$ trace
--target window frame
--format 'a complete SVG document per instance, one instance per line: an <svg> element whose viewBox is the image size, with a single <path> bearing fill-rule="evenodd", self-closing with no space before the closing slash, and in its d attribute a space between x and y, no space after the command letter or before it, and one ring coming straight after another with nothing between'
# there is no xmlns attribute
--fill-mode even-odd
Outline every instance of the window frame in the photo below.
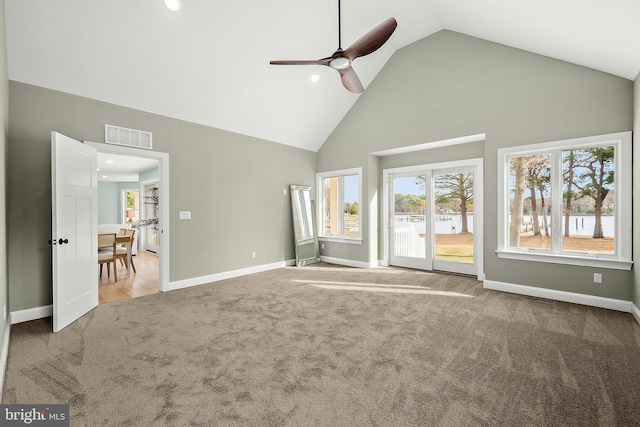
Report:
<svg viewBox="0 0 640 427"><path fill-rule="evenodd" d="M616 133L519 146L497 149L498 173L498 249L495 251L500 258L625 270L630 270L633 264L631 255L632 239L632 153L631 132ZM585 149L604 146L614 146L615 190L615 200L616 208L614 214L615 229L614 242L614 254L566 251L562 251L562 225L563 205L562 152L571 149ZM537 154L551 153L551 237L551 249L522 248L510 247L508 227L509 211L509 158Z"/></svg>
<svg viewBox="0 0 640 427"><path fill-rule="evenodd" d="M316 173L316 201L318 201L316 208L318 221L318 239L324 241L357 244L362 244L362 221L363 215L362 192L363 183L362 178L362 167L331 171ZM328 235L324 234L324 205L323 180L329 178L339 178L339 187L338 196L341 204L340 211L342 214L344 210L344 176L358 175L358 236L349 236L344 234L344 229L343 225L344 215L340 215L338 219L339 235Z"/></svg>

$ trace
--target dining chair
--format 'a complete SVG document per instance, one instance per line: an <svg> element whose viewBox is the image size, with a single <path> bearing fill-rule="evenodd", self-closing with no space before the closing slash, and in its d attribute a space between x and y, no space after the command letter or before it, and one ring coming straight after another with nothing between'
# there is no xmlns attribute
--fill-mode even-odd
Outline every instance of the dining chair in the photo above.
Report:
<svg viewBox="0 0 640 427"><path fill-rule="evenodd" d="M117 240L122 241L122 238L128 238L127 244L123 245L118 245L116 249L116 258L120 259L121 265L128 266L126 262L128 259L128 251L132 251L132 246L134 242L135 229L130 229L120 228L117 236ZM137 273L133 257L131 257L131 266L133 269L134 273Z"/></svg>
<svg viewBox="0 0 640 427"><path fill-rule="evenodd" d="M107 264L107 277L110 278L110 265L113 264L114 275L114 279L117 283L116 258L116 252L117 246L115 233L110 233L106 234L98 234L98 263L100 267L99 272L99 277L102 277L103 264Z"/></svg>

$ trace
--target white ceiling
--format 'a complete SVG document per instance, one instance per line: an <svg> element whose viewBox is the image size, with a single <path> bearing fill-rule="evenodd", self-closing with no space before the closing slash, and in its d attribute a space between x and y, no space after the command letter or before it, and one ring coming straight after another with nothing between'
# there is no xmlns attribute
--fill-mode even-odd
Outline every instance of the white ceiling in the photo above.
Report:
<svg viewBox="0 0 640 427"><path fill-rule="evenodd" d="M9 73L10 79L316 151L359 97L344 89L336 71L324 66L271 66L270 59L316 59L331 55L337 47L337 0L253 0L237 1L183 0L177 13L165 8L162 0L120 0L98 1L76 0L5 0ZM343 49L390 16L396 17L399 26L386 45L369 56L357 59L353 65L366 88L394 51L444 28L608 72L632 80L640 69L640 0L397 0L381 2L362 0L342 0L342 45ZM319 83L310 82L312 73L320 76Z"/></svg>
<svg viewBox="0 0 640 427"><path fill-rule="evenodd" d="M155 159L119 155L102 153L98 153L97 158L97 173L98 181L115 182L139 182L139 173L158 167L158 161Z"/></svg>

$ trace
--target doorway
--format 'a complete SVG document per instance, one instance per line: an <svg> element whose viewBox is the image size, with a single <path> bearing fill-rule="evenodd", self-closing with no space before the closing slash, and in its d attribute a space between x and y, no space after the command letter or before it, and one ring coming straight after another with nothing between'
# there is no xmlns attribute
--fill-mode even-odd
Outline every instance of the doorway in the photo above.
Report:
<svg viewBox="0 0 640 427"><path fill-rule="evenodd" d="M108 303L159 292L159 269L158 254L159 238L155 238L153 251L148 254L143 244L149 229L153 228L157 235L158 215L158 160L110 153L97 153L98 185L98 234L132 235L131 252L131 267L120 257L116 263L108 263L101 266L98 284L99 304ZM154 198L147 197L149 192L144 183L150 180L141 181L141 177L145 178L154 177ZM151 203L155 209L148 209ZM124 251L127 247L120 247Z"/></svg>
<svg viewBox="0 0 640 427"><path fill-rule="evenodd" d="M384 170L383 191L386 195L383 210L385 223L389 225L383 239L385 257L390 265L427 270L432 270L471 275L483 279L482 244L482 159L469 160L416 166Z"/></svg>
<svg viewBox="0 0 640 427"><path fill-rule="evenodd" d="M127 279L122 280L122 286L129 288L124 292L120 289L110 289L110 296L105 292L105 298L100 299L100 303L113 301L120 295L124 299L148 294L166 290L169 284L169 228L168 213L169 201L168 197L169 155L165 153L85 141L86 144L96 149L99 156L106 154L150 161L156 166L154 173L140 173L136 176L138 196L138 201L137 211L132 218L136 220L136 236L138 252L134 259L137 272ZM153 202L153 211L146 211L145 186L150 182L154 182ZM147 229L153 226L153 246L154 252L147 252L144 243ZM126 217L126 208L121 205L119 210L124 212ZM151 213L155 215L152 220ZM120 269L118 276L120 278Z"/></svg>

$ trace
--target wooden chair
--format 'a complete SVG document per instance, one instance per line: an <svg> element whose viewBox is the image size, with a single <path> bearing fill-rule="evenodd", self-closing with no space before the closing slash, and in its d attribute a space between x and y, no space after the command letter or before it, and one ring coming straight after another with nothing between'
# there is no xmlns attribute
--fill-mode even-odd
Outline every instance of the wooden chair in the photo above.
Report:
<svg viewBox="0 0 640 427"><path fill-rule="evenodd" d="M99 277L102 277L103 264L107 264L107 277L110 278L110 265L113 264L114 275L114 279L117 283L116 258L116 253L117 247L116 236L115 232L110 234L98 234L98 263L100 267L99 273Z"/></svg>
<svg viewBox="0 0 640 427"><path fill-rule="evenodd" d="M130 248L134 243L135 229L129 229L121 228L118 233L116 241L121 242L126 241L128 245L119 245L116 249L116 258L120 259L120 264L128 267L126 262L128 258L128 251L132 250ZM131 257L131 266L133 269L134 273L137 273L133 257Z"/></svg>

